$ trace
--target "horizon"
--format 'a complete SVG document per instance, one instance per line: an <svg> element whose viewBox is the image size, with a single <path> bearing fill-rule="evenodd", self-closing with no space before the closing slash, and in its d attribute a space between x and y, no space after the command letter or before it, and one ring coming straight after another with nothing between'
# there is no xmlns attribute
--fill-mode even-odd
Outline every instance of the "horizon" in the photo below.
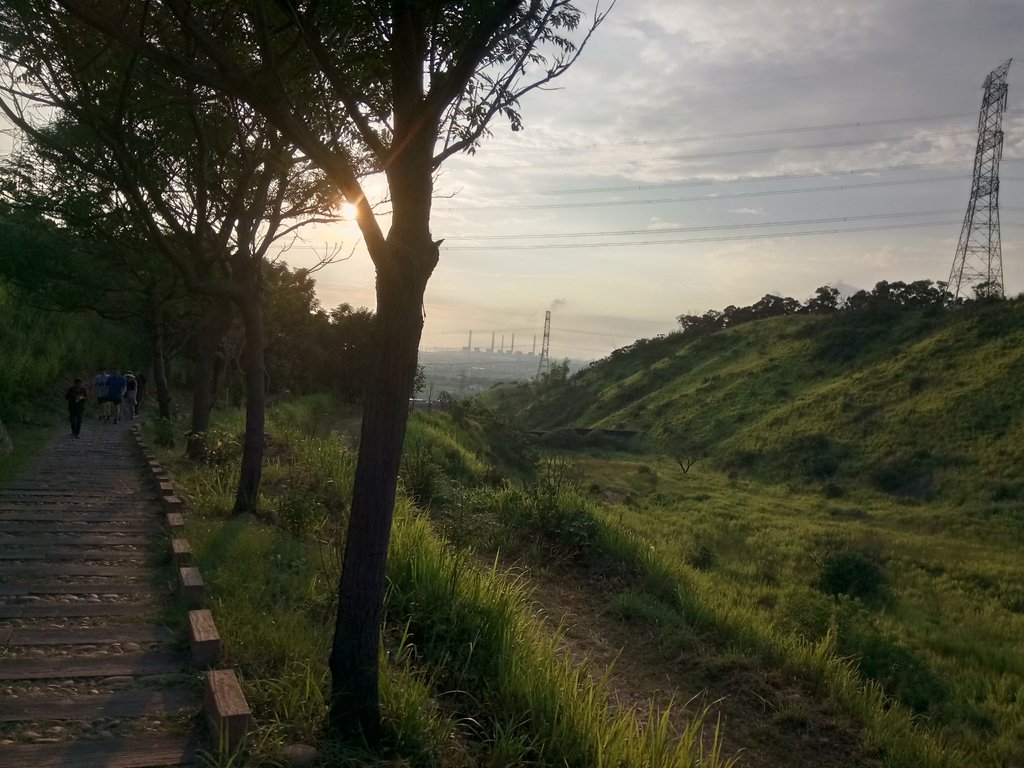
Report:
<svg viewBox="0 0 1024 768"><path fill-rule="evenodd" d="M518 134L499 124L474 155L453 156L439 171L431 230L443 243L440 262L427 289L422 347L463 347L469 331L542 335L544 311L552 308L552 358L596 359L636 340L671 331L679 314L753 303L768 292L804 300L823 284L871 289L877 281L947 280L969 198L983 80L991 70L1012 56L1001 180L1002 246L1006 293L1024 291L1021 234L1024 218L1024 54L1017 31L1024 28L1024 9L987 1L966 7L950 0L831 7L775 0L725 7L707 0L688 4L619 0L575 66L548 91L530 93L522 102L524 128ZM336 243L350 257L316 274L322 304L374 305L374 271L349 222L306 232L287 258L292 267L309 265L317 252ZM381 188L370 179L370 195Z"/></svg>

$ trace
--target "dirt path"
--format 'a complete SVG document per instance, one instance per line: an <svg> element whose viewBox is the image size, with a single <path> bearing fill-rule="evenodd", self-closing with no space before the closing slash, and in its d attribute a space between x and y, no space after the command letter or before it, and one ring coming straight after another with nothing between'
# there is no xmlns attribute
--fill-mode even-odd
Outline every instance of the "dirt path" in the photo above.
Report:
<svg viewBox="0 0 1024 768"><path fill-rule="evenodd" d="M679 731L703 707L710 708L706 722L712 727L720 721L724 756L736 756L738 768L876 768L882 761L863 752L857 726L812 694L797 680L781 671L761 668L744 656L721 650L699 637L682 648L669 642L649 626L626 621L608 611L608 586L567 568L533 569L527 575L535 589L534 600L551 622L562 626L567 653L590 659L596 677L611 669L608 687L621 706L633 709L641 718L646 718L652 706L659 713L672 704L672 719Z"/></svg>
<svg viewBox="0 0 1024 768"><path fill-rule="evenodd" d="M170 585L156 555L165 543L159 495L147 484L137 447L130 440L128 426L86 421L78 440L63 430L46 452L0 490L0 768L86 767L127 768L192 764L195 748L193 723L200 704L179 639L159 620L169 603Z"/></svg>

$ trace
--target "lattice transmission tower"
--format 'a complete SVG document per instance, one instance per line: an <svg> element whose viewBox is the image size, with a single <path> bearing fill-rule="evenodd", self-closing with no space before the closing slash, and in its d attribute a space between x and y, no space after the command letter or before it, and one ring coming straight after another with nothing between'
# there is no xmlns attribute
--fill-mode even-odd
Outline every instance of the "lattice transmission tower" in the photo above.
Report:
<svg viewBox="0 0 1024 768"><path fill-rule="evenodd" d="M538 368L538 377L545 371L550 369L549 347L550 343L550 334L551 312L546 310L543 334L541 353Z"/></svg>
<svg viewBox="0 0 1024 768"><path fill-rule="evenodd" d="M998 201L999 197L999 182L998 171L1003 145L1002 116L1007 104L1008 90L1007 75L1012 59L1008 59L988 74L984 82L984 92L979 119L978 136L970 201L967 208L957 249L948 282L948 289L956 298L971 288L978 297L989 296L1001 297L1004 293Z"/></svg>

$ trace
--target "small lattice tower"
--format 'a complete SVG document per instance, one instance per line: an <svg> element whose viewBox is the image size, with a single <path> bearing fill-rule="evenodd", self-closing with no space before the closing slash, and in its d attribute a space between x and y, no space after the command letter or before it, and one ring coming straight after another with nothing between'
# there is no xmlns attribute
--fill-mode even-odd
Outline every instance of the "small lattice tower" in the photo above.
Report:
<svg viewBox="0 0 1024 768"><path fill-rule="evenodd" d="M967 208L957 249L948 282L948 290L956 298L971 291L978 297L1001 297L1004 293L998 201L999 195L998 169L1003 147L1002 115L1007 105L1008 88L1007 75L1012 58L995 68L984 80L984 92L979 119L978 136L970 201Z"/></svg>
<svg viewBox="0 0 1024 768"><path fill-rule="evenodd" d="M538 376L550 369L549 347L550 343L550 334L551 312L546 310L541 352L538 368Z"/></svg>

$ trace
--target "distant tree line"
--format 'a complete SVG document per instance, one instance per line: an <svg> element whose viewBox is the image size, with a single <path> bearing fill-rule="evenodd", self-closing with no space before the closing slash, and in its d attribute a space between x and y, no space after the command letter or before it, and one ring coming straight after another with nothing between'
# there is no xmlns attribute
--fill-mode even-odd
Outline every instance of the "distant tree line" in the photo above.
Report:
<svg viewBox="0 0 1024 768"><path fill-rule="evenodd" d="M871 291L859 290L844 299L838 289L827 285L817 288L813 295L803 303L793 298L767 294L755 303L747 306L730 305L721 310L712 309L700 314L682 314L677 317L680 328L679 332L647 339L640 339L632 344L615 350L609 355L609 359L620 359L641 352L653 361L660 357L663 344L676 344L679 336L694 339L745 323L767 318L789 315L821 315L840 312L934 308L943 308L966 303L966 299L955 298L948 292L946 282L926 280L919 280L910 283L879 281ZM992 296L983 285L976 292L976 300L988 300Z"/></svg>
<svg viewBox="0 0 1024 768"><path fill-rule="evenodd" d="M677 317L682 333L698 336L756 320L785 315L808 314L824 314L842 311L855 311L883 307L905 309L948 306L957 303L947 289L947 283L919 280L910 283L879 281L871 291L860 290L844 299L838 290L828 285L819 287L811 297L802 303L795 299L768 294L749 306L729 306L722 310L710 310L700 315L681 314Z"/></svg>

